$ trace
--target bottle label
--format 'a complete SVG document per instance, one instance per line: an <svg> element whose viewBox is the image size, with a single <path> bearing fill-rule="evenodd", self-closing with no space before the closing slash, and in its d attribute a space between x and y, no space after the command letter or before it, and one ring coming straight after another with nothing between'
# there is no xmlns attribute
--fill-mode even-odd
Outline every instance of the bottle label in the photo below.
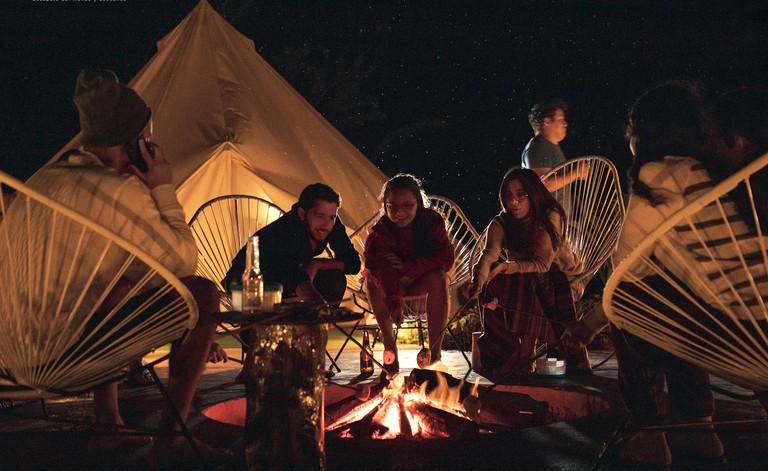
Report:
<svg viewBox="0 0 768 471"><path fill-rule="evenodd" d="M242 311L242 291L240 290L233 290L231 293L231 297L232 305L233 309L237 311Z"/></svg>
<svg viewBox="0 0 768 471"><path fill-rule="evenodd" d="M243 279L242 306L244 312L251 312L260 309L264 298L263 291L263 280L260 274L257 278Z"/></svg>

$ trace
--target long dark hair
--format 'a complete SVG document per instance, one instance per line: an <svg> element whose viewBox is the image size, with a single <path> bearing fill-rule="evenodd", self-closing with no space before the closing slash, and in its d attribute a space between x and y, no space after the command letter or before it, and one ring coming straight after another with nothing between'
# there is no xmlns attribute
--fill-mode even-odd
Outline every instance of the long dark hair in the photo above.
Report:
<svg viewBox="0 0 768 471"><path fill-rule="evenodd" d="M647 163L662 160L666 156L685 156L694 158L702 163L709 173L715 183L723 180L727 175L722 164L718 165L719 160L718 147L719 138L717 126L710 107L704 97L702 86L695 82L680 80L671 80L658 85L643 93L631 107L628 114L628 121L625 135L628 140L635 139L635 157L628 173L632 192L655 205L664 202L660 196L652 194L650 190L638 177L640 168Z"/></svg>
<svg viewBox="0 0 768 471"><path fill-rule="evenodd" d="M430 257L434 255L436 251L435 241L433 240L425 219L425 213L427 210L429 201L424 190L421 180L413 175L400 173L396 175L388 180L383 186L379 198L382 204L382 220L396 239L400 236L394 223L387 217L385 207L387 197L393 192L399 190L405 190L412 193L417 202L417 212L412 224L414 235L414 241L416 253L421 256Z"/></svg>
<svg viewBox="0 0 768 471"><path fill-rule="evenodd" d="M508 214L504 205L502 195L508 183L512 181L519 181L528 195L530 206L530 217L534 222L542 225L550 235L552 246L556 251L562 242L561 228L555 228L549 217L549 211L555 211L559 213L561 221L565 222L565 213L562 207L555 199L547 189L535 171L518 167L512 167L503 177L499 191L499 200L502 210L501 215L505 228L505 236L508 247L513 250L526 250L530 244L530 234L526 231L521 230L520 221Z"/></svg>

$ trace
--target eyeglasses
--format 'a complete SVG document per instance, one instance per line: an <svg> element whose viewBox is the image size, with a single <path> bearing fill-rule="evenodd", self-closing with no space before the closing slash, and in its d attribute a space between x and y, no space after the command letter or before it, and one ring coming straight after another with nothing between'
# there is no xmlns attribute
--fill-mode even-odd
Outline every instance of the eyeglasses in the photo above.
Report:
<svg viewBox="0 0 768 471"><path fill-rule="evenodd" d="M416 201L405 203L400 204L390 203L385 203L386 211L395 214L401 210L406 211L410 211L415 207L417 203Z"/></svg>
<svg viewBox="0 0 768 471"><path fill-rule="evenodd" d="M522 202L528 198L530 196L526 193L505 193L502 195L504 199L519 203Z"/></svg>

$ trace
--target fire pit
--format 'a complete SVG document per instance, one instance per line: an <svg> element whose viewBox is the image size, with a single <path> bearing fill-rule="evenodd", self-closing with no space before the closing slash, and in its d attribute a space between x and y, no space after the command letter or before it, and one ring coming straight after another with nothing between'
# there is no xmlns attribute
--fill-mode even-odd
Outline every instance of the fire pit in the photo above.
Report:
<svg viewBox="0 0 768 471"><path fill-rule="evenodd" d="M561 421L572 420L608 410L609 403L601 394L583 391L571 391L531 386L500 386L492 389L468 384L441 372L415 369L406 380L394 381L366 400L354 397L326 408L326 434L330 437L349 438L389 439L398 437L416 439L453 438L538 426Z"/></svg>
<svg viewBox="0 0 768 471"><path fill-rule="evenodd" d="M325 442L329 469L348 469L368 460L375 460L382 470L464 469L479 466L481 457L483 467L495 464L500 469L541 465L532 461L527 446L533 446L552 433L558 436L562 433L551 431L572 428L567 422L606 412L610 409L610 402L597 390L555 380L523 385L501 385L494 388L465 383L453 377L433 371L416 369L406 378L402 376L387 388L375 382L358 385L358 394L352 394L353 386L328 385L325 392L332 398L325 408ZM244 398L217 404L202 412L212 420L240 426L245 422ZM512 449L516 449L514 457L509 458Z"/></svg>
<svg viewBox="0 0 768 471"><path fill-rule="evenodd" d="M447 438L452 435L462 435L466 433L477 433L477 427L461 404L461 385L452 387L448 386L446 376L426 370L414 370L408 380L404 380L402 375L398 375L374 396L360 403L360 393L349 404L353 408L327 425L326 432L342 438L357 438L390 439L402 436L408 438ZM464 397L478 397L470 392L465 392Z"/></svg>
<svg viewBox="0 0 768 471"><path fill-rule="evenodd" d="M376 384L358 385L359 389L371 388L371 394L354 395L326 407L326 433L328 437L382 439L400 438L405 439L435 439L494 433L579 419L607 411L611 407L607 399L597 391L567 389L532 385L500 385L494 388L479 387L435 371L415 369L408 378L402 376L386 388ZM245 398L218 403L202 411L209 419L237 426L243 426L245 422Z"/></svg>
<svg viewBox="0 0 768 471"><path fill-rule="evenodd" d="M455 382L450 394L459 396L452 406L438 405L432 400L416 400L413 407L406 398L414 391L403 393L397 407L410 412L384 414L375 403L386 404L391 394L380 387L374 389L369 399L361 400L353 396L326 406L326 448L329 470L355 469L362 463L375 462L377 469L404 471L487 469L555 469L562 466L564 456L574 454L574 442L566 437L579 437L581 428L593 426L591 416L609 411L610 403L597 388L588 388L561 380L534 381L532 385L520 386L477 387L473 397L474 384L463 384L455 378L445 377L447 383ZM417 426L411 425L408 414L418 417ZM577 453L591 453L576 445ZM426 374L416 369L416 375ZM378 420L383 414L388 419ZM428 377L428 390L432 382ZM400 424L400 434L395 432Z"/></svg>

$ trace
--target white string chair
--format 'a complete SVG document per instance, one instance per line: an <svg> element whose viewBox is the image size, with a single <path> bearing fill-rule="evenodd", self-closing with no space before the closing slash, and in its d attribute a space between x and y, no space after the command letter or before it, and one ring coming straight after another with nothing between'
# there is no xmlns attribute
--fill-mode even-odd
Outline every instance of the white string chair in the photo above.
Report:
<svg viewBox="0 0 768 471"><path fill-rule="evenodd" d="M682 359L734 384L753 391L752 395L741 394L729 388L711 386L715 391L742 400L759 399L766 406L765 392L768 388L768 331L766 301L768 294L768 244L763 226L766 218L765 175L763 170L768 164L767 153L677 211L654 230L618 264L606 285L603 297L603 308L610 321L620 328ZM638 429L630 420L606 444L594 469L598 467L609 452ZM682 430L701 427L701 423L676 423L666 427L645 427L654 430ZM755 174L761 170L762 183L756 183ZM748 202L737 207L735 197ZM744 420L739 424L747 425L756 421ZM744 220L755 220L751 228Z"/></svg>
<svg viewBox="0 0 768 471"><path fill-rule="evenodd" d="M571 172L580 172L586 165L588 169L587 178L571 182L560 187L552 193L555 198L563 207L566 213L565 233L572 249L584 265L584 271L572 284L579 284L581 293L591 279L610 257L617 245L620 231L625 215L625 208L617 170L613 163L604 157L596 156L584 156L570 160L551 170L541 177L542 181L552 179L556 182Z"/></svg>
<svg viewBox="0 0 768 471"><path fill-rule="evenodd" d="M449 293L452 297L471 276L471 267L470 263L472 251L478 238L478 233L461 209L454 202L447 198L428 194L430 208L438 212L446 220L446 228L450 240L454 247L455 262L447 274L449 279ZM422 316L426 308L426 296L408 296L408 304L422 308L411 308L407 306L405 314L405 322L410 323L417 322L420 339L424 338L422 329L427 326ZM354 302L363 312L367 316L372 314L372 310L365 293L360 283L360 274L347 275L347 286L352 294ZM355 231L350 237L355 247L362 256L369 230L380 218L382 213L376 212L366 223ZM452 314L451 319L457 317L460 313L458 309ZM353 328L351 334L359 328L359 321ZM346 341L335 358L337 359L346 344ZM470 361L462 351L466 361L470 365ZM447 325L445 329L453 336Z"/></svg>
<svg viewBox="0 0 768 471"><path fill-rule="evenodd" d="M766 324L766 297L768 293L768 243L759 216L766 217L764 203L754 197L754 192L763 190L749 179L768 164L768 153L681 209L652 232L620 263L608 281L603 298L603 307L608 318L617 326L685 360L737 385L756 391L768 390L768 342ZM733 190L741 191L749 200L748 210L743 215L756 221L754 229L750 229L742 218L727 216L735 211ZM690 312L669 301L665 292L690 300L697 307ZM650 285L635 274L656 275L663 280L662 290Z"/></svg>
<svg viewBox="0 0 768 471"><path fill-rule="evenodd" d="M180 338L197 323L198 308L190 292L180 280L145 252L109 229L31 189L16 179L0 171L0 184L15 190L16 196L11 204L0 198L0 247L4 255L0 259L0 278L4 282L0 294L0 398L15 400L38 399L81 394L122 377L121 369L137 357ZM103 304L115 287L124 285L129 280L130 286L118 301L113 293L109 298L110 307ZM165 390L154 372L155 361L141 368L149 368L169 406ZM187 429L176 415L185 434Z"/></svg>
<svg viewBox="0 0 768 471"><path fill-rule="evenodd" d="M250 236L260 229L273 222L286 213L273 203L254 196L242 195L227 195L212 199L199 208L189 222L198 247L198 265L196 274L213 281L218 287L230 268L232 260L245 244Z"/></svg>
<svg viewBox="0 0 768 471"><path fill-rule="evenodd" d="M479 238L479 234L467 217L456 203L449 199L441 196L429 195L430 207L442 215L446 222L448 235L454 247L455 262L447 274L450 281L449 290L454 293L467 281L471 278L471 267L470 263L473 250Z"/></svg>
<svg viewBox="0 0 768 471"><path fill-rule="evenodd" d="M471 368L471 361L464 352L458 340L450 328L452 321L460 317L463 313L467 303L459 304L460 297L459 293L462 286L471 279L472 269L472 255L479 238L478 232L457 204L448 198L433 195L429 195L430 207L441 214L446 221L448 235L454 247L454 264L448 273L449 281L449 298L456 302L453 311L449 313L449 318L443 332L447 332L452 338L470 368Z"/></svg>
<svg viewBox="0 0 768 471"><path fill-rule="evenodd" d="M594 156L585 156L570 160L552 169L541 177L542 181L552 178L556 181L573 172L579 172L586 166L588 170L587 178L562 184L552 193L555 198L563 207L566 213L565 228L565 235L572 250L583 264L584 268L582 274L571 280L571 284L576 286L575 292L583 293L586 286L615 250L625 215L625 208L617 171L613 163L604 157ZM481 233L470 257L470 268L478 262L486 243L487 229ZM536 334L540 340L546 339L549 322L543 322L538 333L532 332L528 335ZM584 311L591 308L590 303L584 303ZM577 317L581 317L583 313L580 308L577 312Z"/></svg>
<svg viewBox="0 0 768 471"><path fill-rule="evenodd" d="M221 290L221 301L225 309L233 309L230 297L220 283L225 277L235 256L246 243L250 236L260 229L273 222L283 215L284 211L275 204L255 196L234 194L222 196L210 200L202 205L195 213L189 222L198 250L198 263L196 274L212 281ZM224 336L229 335L243 345L242 340L230 324L219 322L217 335Z"/></svg>

